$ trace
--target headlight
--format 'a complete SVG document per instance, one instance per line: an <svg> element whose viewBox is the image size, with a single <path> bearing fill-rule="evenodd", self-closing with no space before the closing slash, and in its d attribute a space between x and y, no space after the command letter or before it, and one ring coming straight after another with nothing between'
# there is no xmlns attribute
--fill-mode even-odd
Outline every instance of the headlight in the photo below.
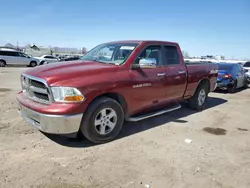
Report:
<svg viewBox="0 0 250 188"><path fill-rule="evenodd" d="M70 87L51 87L52 93L53 93L53 97L56 102L80 102L84 100L84 96L82 94L78 89Z"/></svg>

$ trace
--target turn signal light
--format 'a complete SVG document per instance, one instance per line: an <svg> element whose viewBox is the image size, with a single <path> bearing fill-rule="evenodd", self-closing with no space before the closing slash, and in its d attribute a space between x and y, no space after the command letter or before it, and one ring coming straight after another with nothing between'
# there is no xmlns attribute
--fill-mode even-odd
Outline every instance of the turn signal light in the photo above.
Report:
<svg viewBox="0 0 250 188"><path fill-rule="evenodd" d="M76 95L78 96L65 96L64 101L73 102L79 102L84 100L84 97L80 95Z"/></svg>

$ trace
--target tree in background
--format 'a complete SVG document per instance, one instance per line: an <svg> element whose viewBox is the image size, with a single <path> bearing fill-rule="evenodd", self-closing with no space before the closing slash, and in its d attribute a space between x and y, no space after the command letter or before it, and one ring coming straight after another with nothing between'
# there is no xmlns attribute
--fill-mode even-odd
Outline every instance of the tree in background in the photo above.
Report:
<svg viewBox="0 0 250 188"><path fill-rule="evenodd" d="M183 50L182 53L184 58L189 58L189 53L188 52Z"/></svg>

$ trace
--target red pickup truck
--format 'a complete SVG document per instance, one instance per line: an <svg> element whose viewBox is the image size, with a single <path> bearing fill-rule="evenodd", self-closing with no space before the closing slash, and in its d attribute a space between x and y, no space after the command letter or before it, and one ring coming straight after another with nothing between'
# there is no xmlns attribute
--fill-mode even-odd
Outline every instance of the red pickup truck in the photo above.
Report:
<svg viewBox="0 0 250 188"><path fill-rule="evenodd" d="M178 43L159 41L119 41L101 44L91 50L79 60L70 62L60 62L41 66L29 69L21 74L21 80L22 90L17 95L17 99L19 106L18 112L28 123L34 126L43 132L68 136L75 136L81 133L92 142L97 143L103 143L114 139L119 133L125 120L128 121L138 121L181 108L180 101L187 100L191 108L198 110L202 110L206 101L208 93L214 90L218 71L217 65L212 63L185 63Z"/></svg>

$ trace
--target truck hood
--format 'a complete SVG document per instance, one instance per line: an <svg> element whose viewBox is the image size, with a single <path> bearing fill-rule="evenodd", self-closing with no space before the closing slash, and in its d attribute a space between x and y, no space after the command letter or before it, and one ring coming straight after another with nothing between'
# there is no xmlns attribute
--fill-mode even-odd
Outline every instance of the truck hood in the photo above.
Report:
<svg viewBox="0 0 250 188"><path fill-rule="evenodd" d="M55 86L55 85L62 86L66 85L71 86L70 82L74 79L81 77L89 78L90 75L96 74L101 76L102 73L111 72L109 71L114 72L120 66L110 64L100 63L92 61L84 61L80 60L76 61L58 62L57 63L49 64L48 64L29 69L22 74L25 74L43 79L47 81L48 85Z"/></svg>

